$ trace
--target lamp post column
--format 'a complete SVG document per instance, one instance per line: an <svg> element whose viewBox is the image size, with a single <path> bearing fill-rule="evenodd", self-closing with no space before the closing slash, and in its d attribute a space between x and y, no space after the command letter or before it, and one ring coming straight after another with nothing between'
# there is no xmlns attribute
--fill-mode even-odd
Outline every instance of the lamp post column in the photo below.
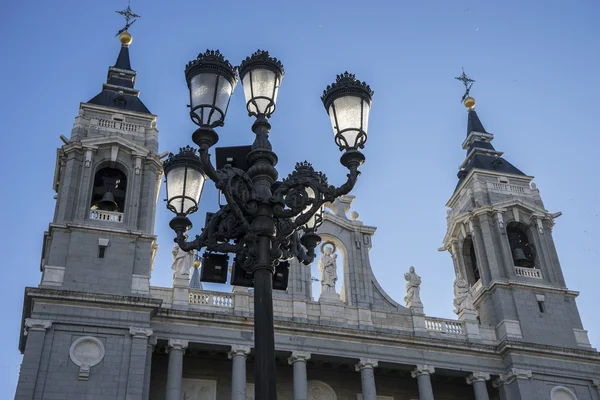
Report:
<svg viewBox="0 0 600 400"><path fill-rule="evenodd" d="M233 345L228 355L229 358L232 359L232 389L231 400L246 400L246 360L247 356L250 352L250 347Z"/></svg>
<svg viewBox="0 0 600 400"><path fill-rule="evenodd" d="M183 362L183 357L185 350L188 346L189 342L187 340L173 339L169 339L167 349L169 353L166 400L181 400L182 396L182 384Z"/></svg>
<svg viewBox="0 0 600 400"><path fill-rule="evenodd" d="M412 378L417 378L418 382L419 398L421 400L434 400L433 392L431 384L430 374L435 372L434 366L424 365L417 365L415 369L411 373Z"/></svg>
<svg viewBox="0 0 600 400"><path fill-rule="evenodd" d="M256 246L257 260L253 266L254 288L254 318L255 360L254 365L255 395L256 399L276 400L276 375L273 314L273 277L274 269L271 252L271 240L275 233L275 226L273 214L273 206L268 202L272 194L271 187L277 178L278 174L275 168L277 157L271 150L271 145L268 139L268 134L271 127L267 120L264 116L258 116L252 127L256 137L251 150L247 157L250 166L248 174L255 186L256 194L263 201L259 204L257 214L251 223L252 231L257 235Z"/></svg>
<svg viewBox="0 0 600 400"><path fill-rule="evenodd" d="M490 374L482 372L474 372L466 378L466 383L472 385L474 390L475 400L489 400L489 396L487 390L486 381L490 379Z"/></svg>
<svg viewBox="0 0 600 400"><path fill-rule="evenodd" d="M297 351L293 351L291 356L288 359L288 363L293 365L293 388L294 400L308 400L307 379L306 363L310 358L310 353Z"/></svg>

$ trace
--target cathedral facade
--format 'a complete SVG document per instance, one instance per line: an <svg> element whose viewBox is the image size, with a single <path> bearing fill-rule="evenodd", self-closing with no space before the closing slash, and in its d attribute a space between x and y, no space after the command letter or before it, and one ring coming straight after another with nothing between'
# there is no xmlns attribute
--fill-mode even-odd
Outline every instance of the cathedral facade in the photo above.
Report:
<svg viewBox="0 0 600 400"><path fill-rule="evenodd" d="M319 234L323 240L319 262L322 291L318 297L312 293L311 270L290 260L287 290L275 293L274 306L278 398L284 400L465 400L600 400L600 355L590 344L575 302L578 293L567 288L552 236L553 225L560 214L547 212L533 178L513 166L492 145L493 135L486 131L474 108L474 100L467 97L468 127L463 147L467 153L458 175L458 184L448 203L447 230L442 249L452 256L456 278L454 285L457 320L427 317L419 295L421 280L414 267L405 272L407 295L400 303L389 296L378 283L368 258L376 228L363 223L352 209L353 196L343 196L328 206ZM44 236L39 287L26 287L19 347L23 357L15 399L21 400L42 399L202 400L253 399L253 292L246 287L234 287L231 293L204 291L194 268L177 266L172 287L149 286L157 243L153 224L162 174L156 118L140 100L129 58L130 35L121 35L122 48L99 94L81 105L70 137L58 151L54 184L57 194L54 218ZM340 290L335 287L339 276L343 277ZM180 262L194 262L184 256Z"/></svg>

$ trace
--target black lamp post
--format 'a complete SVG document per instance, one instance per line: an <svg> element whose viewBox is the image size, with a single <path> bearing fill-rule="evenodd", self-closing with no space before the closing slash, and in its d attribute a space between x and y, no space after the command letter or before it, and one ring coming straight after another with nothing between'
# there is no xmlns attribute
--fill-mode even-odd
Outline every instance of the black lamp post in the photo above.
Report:
<svg viewBox="0 0 600 400"><path fill-rule="evenodd" d="M349 171L346 182L339 187L330 186L325 175L317 171L307 162L297 163L294 171L282 181L277 181L278 174L275 168L278 159L268 139L271 126L267 120L275 110L278 90L284 73L282 64L265 51L258 51L243 61L239 68L249 115L256 117L251 130L257 135L247 157L247 171L227 165L217 170L210 160L209 149L219 140L214 128L223 125L230 97L237 82L236 69L217 51L204 52L187 65L185 73L190 92L192 121L200 127L192 134L192 139L199 148L199 154L189 147L183 148L178 155L171 155L164 164L167 186L167 207L176 214L170 223L177 236L175 240L184 251L206 249L210 258L220 254L225 261L228 253L235 253L235 269L240 268L253 277L254 290L255 386L255 399L276 400L273 313L273 272L294 257L308 266L315 258L315 249L321 240L316 231L322 220L322 205L352 191L359 174L358 168L366 159L358 148L363 148L367 138L368 118L373 92L368 85L347 72L337 76L336 81L323 92L322 100L331 120L336 142L342 152L341 162ZM196 211L206 175L223 194L227 203L209 218L201 234L187 243L185 233L193 225L187 216ZM276 273L276 285L283 274Z"/></svg>

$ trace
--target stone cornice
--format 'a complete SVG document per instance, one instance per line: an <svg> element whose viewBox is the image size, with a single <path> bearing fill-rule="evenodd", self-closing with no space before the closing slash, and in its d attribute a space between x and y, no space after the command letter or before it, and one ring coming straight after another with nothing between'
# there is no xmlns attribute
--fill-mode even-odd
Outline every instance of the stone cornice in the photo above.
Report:
<svg viewBox="0 0 600 400"><path fill-rule="evenodd" d="M157 115L147 113L143 113L129 110L122 109L118 109L118 113L152 121L156 121ZM97 105L89 103L85 103L81 102L80 105L80 109L88 109L111 114L116 113L115 108Z"/></svg>
<svg viewBox="0 0 600 400"><path fill-rule="evenodd" d="M106 304L117 305L140 308L151 308L156 314L161 306L163 301L160 299L145 297L117 295L74 291L58 289L26 287L25 292L26 298L40 300L51 300L63 302L74 302L100 304Z"/></svg>
<svg viewBox="0 0 600 400"><path fill-rule="evenodd" d="M352 221L338 216L331 213L324 213L323 216L324 221L329 221L336 225L342 227L351 231L356 231L367 234L372 235L374 234L377 228L372 226L362 225L364 224L355 223Z"/></svg>
<svg viewBox="0 0 600 400"><path fill-rule="evenodd" d="M534 288L548 292L566 295L574 298L578 297L579 293L578 291L569 290L568 288L558 288L553 286L531 282L526 282L510 280L494 280L490 285L481 287L483 288L477 292L474 298L475 305L479 304L479 300L483 298L483 294L485 293L494 291L497 287L510 288L520 288L530 290Z"/></svg>
<svg viewBox="0 0 600 400"><path fill-rule="evenodd" d="M140 231L136 231L111 227L104 227L91 225L87 225L74 223L60 224L54 223L50 223L48 234L54 229L58 229L78 231L96 231L105 233L126 235L130 236L131 235L137 236L141 238L148 239L156 241L158 236L145 234Z"/></svg>
<svg viewBox="0 0 600 400"><path fill-rule="evenodd" d="M597 366L600 361L600 353L594 350L589 350L576 348L552 346L532 343L507 340L503 340L497 347L497 351L501 356L505 357L510 353L526 353L530 356L538 357L547 356L552 356L552 358L559 358L572 360L576 358L578 362L588 362Z"/></svg>
<svg viewBox="0 0 600 400"><path fill-rule="evenodd" d="M502 177L506 176L529 181L533 180L534 176L518 175L507 173L501 173L493 171L480 169L478 168L474 168L470 170L467 176L455 190L453 194L450 198L446 204L446 207L453 208L456 201L460 198L460 194L463 188L467 186L470 182L475 174L479 173L483 175L495 176Z"/></svg>

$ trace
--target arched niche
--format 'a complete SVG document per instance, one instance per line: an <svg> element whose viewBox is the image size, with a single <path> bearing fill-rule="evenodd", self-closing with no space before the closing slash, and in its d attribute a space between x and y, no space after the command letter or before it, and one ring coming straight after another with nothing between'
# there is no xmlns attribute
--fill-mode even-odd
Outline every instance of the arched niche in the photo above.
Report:
<svg viewBox="0 0 600 400"><path fill-rule="evenodd" d="M536 256L535 248L529 234L530 228L526 225L516 222L512 222L507 225L506 230L508 240L514 265L518 267L535 268L536 264Z"/></svg>
<svg viewBox="0 0 600 400"><path fill-rule="evenodd" d="M569 389L565 387L561 386L557 386L551 389L550 398L552 400L577 400L577 398L575 394Z"/></svg>
<svg viewBox="0 0 600 400"><path fill-rule="evenodd" d="M337 400L337 396L333 388L326 383L321 381L315 380L311 380L307 382L307 388L308 400Z"/></svg>
<svg viewBox="0 0 600 400"><path fill-rule="evenodd" d="M338 236L332 234L326 225L328 221L327 221L319 228L318 233L321 238L321 244L315 251L317 252L317 256L311 267L314 276L320 276L320 272L317 266L319 260L322 255L320 249L323 244L330 242L334 244L338 255L337 262L338 285L336 285L336 290L340 296L341 300L347 304L351 305L351 286L349 280L350 275L349 260L349 252L343 240ZM319 298L313 289L312 295L315 300ZM319 292L320 294L320 282L314 282L318 284ZM315 285L311 286L314 290Z"/></svg>
<svg viewBox="0 0 600 400"><path fill-rule="evenodd" d="M90 206L91 210L99 210L124 213L127 190L127 174L121 169L106 165L104 166L99 166L95 172L94 176Z"/></svg>

